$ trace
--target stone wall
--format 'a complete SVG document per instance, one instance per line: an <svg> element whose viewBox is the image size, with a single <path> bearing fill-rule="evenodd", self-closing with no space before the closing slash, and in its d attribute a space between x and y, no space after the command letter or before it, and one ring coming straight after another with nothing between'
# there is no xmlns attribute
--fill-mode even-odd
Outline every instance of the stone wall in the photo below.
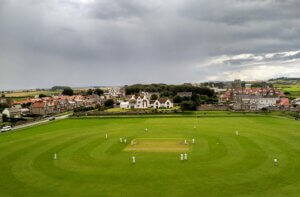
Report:
<svg viewBox="0 0 300 197"><path fill-rule="evenodd" d="M229 107L225 105L217 105L210 104L206 105L201 105L197 107L197 110L200 111L224 111L229 110Z"/></svg>

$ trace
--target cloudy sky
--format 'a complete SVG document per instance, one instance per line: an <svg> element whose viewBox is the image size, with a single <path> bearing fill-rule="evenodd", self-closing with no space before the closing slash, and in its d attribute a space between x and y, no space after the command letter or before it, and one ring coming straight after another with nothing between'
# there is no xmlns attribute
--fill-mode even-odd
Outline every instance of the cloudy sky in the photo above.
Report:
<svg viewBox="0 0 300 197"><path fill-rule="evenodd" d="M282 76L300 76L300 0L139 0L0 0L0 90L26 88L49 87L56 85L84 86L93 85L122 85L126 84L158 82L171 83L196 82L218 80L231 80L238 78L245 80L265 79Z"/></svg>

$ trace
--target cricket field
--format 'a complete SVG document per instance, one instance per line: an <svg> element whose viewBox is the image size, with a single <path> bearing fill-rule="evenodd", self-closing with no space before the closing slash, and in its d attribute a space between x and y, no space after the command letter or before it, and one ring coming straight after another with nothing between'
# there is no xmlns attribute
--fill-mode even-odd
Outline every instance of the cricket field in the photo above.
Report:
<svg viewBox="0 0 300 197"><path fill-rule="evenodd" d="M189 116L173 117L97 118L59 120L46 124L28 128L0 134L0 196L129 196L242 196L300 196L300 122L285 118L266 116L240 116L235 117L205 117L197 118ZM182 161L180 155L187 152L187 160ZM134 165L132 161L133 156L137 159ZM279 160L275 166L274 159ZM191 143L194 138L196 143Z"/></svg>

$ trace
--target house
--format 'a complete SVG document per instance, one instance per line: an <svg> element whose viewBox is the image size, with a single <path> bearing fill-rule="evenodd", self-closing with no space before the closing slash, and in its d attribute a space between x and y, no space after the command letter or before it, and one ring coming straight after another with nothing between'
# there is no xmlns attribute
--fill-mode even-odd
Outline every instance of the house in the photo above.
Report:
<svg viewBox="0 0 300 197"><path fill-rule="evenodd" d="M13 118L17 119L18 118L22 118L21 109L21 108L13 106L14 107L9 108L5 108L2 113L4 117L5 116L8 118Z"/></svg>
<svg viewBox="0 0 300 197"><path fill-rule="evenodd" d="M21 110L21 114L22 116L26 116L30 114L30 110L27 108L22 108Z"/></svg>
<svg viewBox="0 0 300 197"><path fill-rule="evenodd" d="M300 98L296 98L298 99L294 99L292 102L292 104L298 106L296 105L300 105Z"/></svg>
<svg viewBox="0 0 300 197"><path fill-rule="evenodd" d="M8 104L8 102L6 98L0 98L0 104Z"/></svg>
<svg viewBox="0 0 300 197"><path fill-rule="evenodd" d="M76 108L76 102L71 100L68 101L69 110Z"/></svg>
<svg viewBox="0 0 300 197"><path fill-rule="evenodd" d="M228 90L227 89L223 89L215 87L210 88L212 87L209 88L215 92L215 93L220 94L224 93Z"/></svg>
<svg viewBox="0 0 300 197"><path fill-rule="evenodd" d="M136 108L142 108L144 109L150 107L150 102L146 97L146 96L141 97L140 95L136 100Z"/></svg>
<svg viewBox="0 0 300 197"><path fill-rule="evenodd" d="M171 100L167 98L161 98L157 99L155 102L154 100L153 107L156 108L162 108L160 107L167 108L172 108L173 106L173 104Z"/></svg>
<svg viewBox="0 0 300 197"><path fill-rule="evenodd" d="M225 92L219 96L219 102L228 102L232 100L233 98L233 92L232 91L228 91L226 92Z"/></svg>
<svg viewBox="0 0 300 197"><path fill-rule="evenodd" d="M133 95L129 100L130 101L121 102L120 104L120 108L135 109L135 108L140 109L145 109L150 107L150 103L149 99L145 96L137 96Z"/></svg>
<svg viewBox="0 0 300 197"><path fill-rule="evenodd" d="M284 94L279 90L272 88L244 88L240 89L229 89L225 92L221 94L219 98L220 102L227 102L236 100L237 95L238 96L249 95L255 96L272 97L276 97L274 96L280 97L284 97Z"/></svg>
<svg viewBox="0 0 300 197"><path fill-rule="evenodd" d="M97 104L102 105L103 103L103 101L99 95L95 94L91 95L90 95L86 97L86 103L88 106L92 106Z"/></svg>
<svg viewBox="0 0 300 197"><path fill-rule="evenodd" d="M164 107L165 108L171 108L173 107L173 103L170 99L166 98L160 98L154 101L149 102L151 101L145 96L136 96L132 95L128 101L124 101L120 103L120 108L125 109L144 109L153 107L156 108Z"/></svg>
<svg viewBox="0 0 300 197"><path fill-rule="evenodd" d="M54 112L55 107L55 103L52 99L51 101L47 102L47 114L53 114Z"/></svg>
<svg viewBox="0 0 300 197"><path fill-rule="evenodd" d="M245 88L247 89L251 89L252 85L253 84L245 84Z"/></svg>
<svg viewBox="0 0 300 197"><path fill-rule="evenodd" d="M288 98L280 98L279 102L278 103L279 106L285 108L289 108L290 106L290 102Z"/></svg>
<svg viewBox="0 0 300 197"><path fill-rule="evenodd" d="M74 102L77 104L75 104L76 108L83 107L84 106L84 102L83 99L76 98L75 100L74 98Z"/></svg>
<svg viewBox="0 0 300 197"><path fill-rule="evenodd" d="M260 110L264 108L272 107L277 105L277 103L279 100L279 98L275 96L270 96L266 97L258 95L237 95L235 99L235 104L234 102L233 108L236 110Z"/></svg>
<svg viewBox="0 0 300 197"><path fill-rule="evenodd" d="M54 100L53 102L54 108L53 109L53 113L60 113L61 111L61 107L58 100Z"/></svg>
<svg viewBox="0 0 300 197"><path fill-rule="evenodd" d="M37 115L46 116L48 114L47 107L47 103L44 101L38 101L36 102L31 105L31 109L30 109L32 114Z"/></svg>
<svg viewBox="0 0 300 197"><path fill-rule="evenodd" d="M135 99L131 99L130 101L129 99L129 103L128 108L130 109L134 109L136 106L136 100Z"/></svg>
<svg viewBox="0 0 300 197"><path fill-rule="evenodd" d="M129 107L129 102L127 101L123 102L120 102L120 108L123 109L128 109Z"/></svg>
<svg viewBox="0 0 300 197"><path fill-rule="evenodd" d="M67 99L61 99L57 101L59 102L58 103L59 107L58 107L61 113L62 112L67 111L69 107L68 108L68 104L69 104Z"/></svg>

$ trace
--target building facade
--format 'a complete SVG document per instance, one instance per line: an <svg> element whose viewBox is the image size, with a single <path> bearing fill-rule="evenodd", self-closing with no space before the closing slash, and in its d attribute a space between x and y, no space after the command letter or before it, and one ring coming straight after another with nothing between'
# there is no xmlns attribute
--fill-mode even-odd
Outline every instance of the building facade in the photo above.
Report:
<svg viewBox="0 0 300 197"><path fill-rule="evenodd" d="M276 106L278 101L279 101L279 98L275 96L270 97L272 96L267 97L252 95L240 95L236 96L235 102L233 106L235 110L249 110L251 111L260 110L264 108L272 107Z"/></svg>

